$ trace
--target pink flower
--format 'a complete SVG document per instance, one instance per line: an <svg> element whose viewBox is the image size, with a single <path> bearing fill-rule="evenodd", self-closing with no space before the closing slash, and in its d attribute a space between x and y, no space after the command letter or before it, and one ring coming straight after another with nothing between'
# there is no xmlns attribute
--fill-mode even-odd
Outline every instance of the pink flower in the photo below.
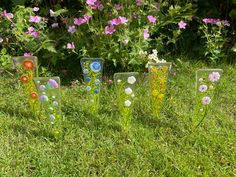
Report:
<svg viewBox="0 0 236 177"><path fill-rule="evenodd" d="M142 0L136 0L136 5L138 6L142 6Z"/></svg>
<svg viewBox="0 0 236 177"><path fill-rule="evenodd" d="M208 96L204 97L202 99L202 104L206 105L210 104L211 100L212 99Z"/></svg>
<svg viewBox="0 0 236 177"><path fill-rule="evenodd" d="M128 39L125 39L123 42L124 45L127 45L129 41Z"/></svg>
<svg viewBox="0 0 236 177"><path fill-rule="evenodd" d="M67 43L67 49L75 49L75 47L74 42L70 43Z"/></svg>
<svg viewBox="0 0 236 177"><path fill-rule="evenodd" d="M38 38L40 36L39 32L31 32L31 34L34 38Z"/></svg>
<svg viewBox="0 0 236 177"><path fill-rule="evenodd" d="M143 35L145 40L147 40L150 36L149 31L150 30L146 29L145 28L144 33Z"/></svg>
<svg viewBox="0 0 236 177"><path fill-rule="evenodd" d="M114 4L114 8L118 11L121 10L121 5L119 4Z"/></svg>
<svg viewBox="0 0 236 177"><path fill-rule="evenodd" d="M115 26L106 26L105 29L105 34L112 34L117 30L113 27Z"/></svg>
<svg viewBox="0 0 236 177"><path fill-rule="evenodd" d="M58 23L54 23L50 26L52 26L52 28L58 28L59 24L58 26Z"/></svg>
<svg viewBox="0 0 236 177"><path fill-rule="evenodd" d="M76 26L69 26L68 32L73 34L74 33L77 31L75 27Z"/></svg>
<svg viewBox="0 0 236 177"><path fill-rule="evenodd" d="M185 29L187 24L182 20L178 23L179 29Z"/></svg>
<svg viewBox="0 0 236 177"><path fill-rule="evenodd" d="M49 11L50 15L50 17L51 17L55 16L55 12L54 11L50 9Z"/></svg>
<svg viewBox="0 0 236 177"><path fill-rule="evenodd" d="M34 7L33 10L35 12L39 11L39 7Z"/></svg>
<svg viewBox="0 0 236 177"><path fill-rule="evenodd" d="M90 15L85 15L83 16L84 20L88 21L92 16Z"/></svg>
<svg viewBox="0 0 236 177"><path fill-rule="evenodd" d="M35 28L31 26L31 27L28 28L28 33L30 33L34 31L35 29Z"/></svg>
<svg viewBox="0 0 236 177"><path fill-rule="evenodd" d="M213 73L209 74L209 79L211 82L215 82L219 80L220 79L220 75L219 72L211 72Z"/></svg>
<svg viewBox="0 0 236 177"><path fill-rule="evenodd" d="M7 13L6 10L4 10L1 15L3 17L5 17L11 19L15 16L11 13Z"/></svg>
<svg viewBox="0 0 236 177"><path fill-rule="evenodd" d="M207 85L200 85L199 87L199 91L202 92L208 91L206 90L208 89Z"/></svg>
<svg viewBox="0 0 236 177"><path fill-rule="evenodd" d="M230 26L230 25L229 21L225 20L223 20L212 18L204 18L203 21L204 23L209 24L216 24L221 23L226 26Z"/></svg>
<svg viewBox="0 0 236 177"><path fill-rule="evenodd" d="M147 16L149 22L151 23L155 23L156 21L156 17L152 16Z"/></svg>
<svg viewBox="0 0 236 177"><path fill-rule="evenodd" d="M86 3L89 5L94 5L96 1L97 3L97 0L86 0Z"/></svg>
<svg viewBox="0 0 236 177"><path fill-rule="evenodd" d="M23 56L33 56L33 54L29 52L30 53L24 53Z"/></svg>
<svg viewBox="0 0 236 177"><path fill-rule="evenodd" d="M115 18L108 22L109 24L117 26L118 25L127 23L128 21L126 17L122 17L118 16L120 17Z"/></svg>
<svg viewBox="0 0 236 177"><path fill-rule="evenodd" d="M101 1L99 0L87 0L86 2L89 6L90 8L94 10L98 9L98 10L102 11L104 7Z"/></svg>
<svg viewBox="0 0 236 177"><path fill-rule="evenodd" d="M86 21L84 18L83 18L74 18L74 24L79 26L87 22Z"/></svg>
<svg viewBox="0 0 236 177"><path fill-rule="evenodd" d="M41 21L41 17L37 16L30 16L29 22L38 23Z"/></svg>

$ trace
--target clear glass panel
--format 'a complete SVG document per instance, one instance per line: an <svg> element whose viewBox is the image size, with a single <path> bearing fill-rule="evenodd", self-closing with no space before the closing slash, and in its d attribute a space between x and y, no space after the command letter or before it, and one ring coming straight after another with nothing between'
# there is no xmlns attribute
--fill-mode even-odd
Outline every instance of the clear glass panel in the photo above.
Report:
<svg viewBox="0 0 236 177"><path fill-rule="evenodd" d="M36 117L38 104L36 97L36 89L33 80L34 77L37 76L38 72L38 67L37 63L38 63L37 57L33 56L26 57L22 56L18 57L14 57L12 58L13 66L17 71L19 81L21 82L21 85L23 89L24 97L27 98L27 102L28 102L32 112L33 112Z"/></svg>
<svg viewBox="0 0 236 177"><path fill-rule="evenodd" d="M61 112L61 103L60 82L60 78L58 77L38 77L34 78L34 80L37 89L38 99L40 103L39 118L41 121L46 123L46 127L50 127L52 130L53 134L57 137L61 129L61 117L62 119Z"/></svg>
<svg viewBox="0 0 236 177"><path fill-rule="evenodd" d="M86 101L87 109L93 114L97 114L98 112L99 105L100 87L102 81L103 63L104 63L103 59L97 58L84 58L82 59L81 60L81 65L84 78L86 95Z"/></svg>
<svg viewBox="0 0 236 177"><path fill-rule="evenodd" d="M161 107L162 104L164 99L167 87L168 77L169 71L171 68L171 63L159 63L155 64L149 64L148 66L149 78L150 90L150 94L151 100L150 98L152 110L153 116L157 116L158 117L160 113Z"/></svg>
<svg viewBox="0 0 236 177"><path fill-rule="evenodd" d="M121 117L121 124L124 129L127 130L129 129L131 120L132 118L133 107L134 107L136 95L136 85L138 77L139 74L136 72L129 72L125 73L117 73L114 75L114 79L116 88L117 98L118 106L120 111Z"/></svg>
<svg viewBox="0 0 236 177"><path fill-rule="evenodd" d="M221 79L221 77L223 70L221 69L201 69L196 72L196 104L194 112L194 119L193 121L196 126L200 125L204 118L205 118L210 107L210 105L212 105L214 101L215 91L217 88L217 86Z"/></svg>

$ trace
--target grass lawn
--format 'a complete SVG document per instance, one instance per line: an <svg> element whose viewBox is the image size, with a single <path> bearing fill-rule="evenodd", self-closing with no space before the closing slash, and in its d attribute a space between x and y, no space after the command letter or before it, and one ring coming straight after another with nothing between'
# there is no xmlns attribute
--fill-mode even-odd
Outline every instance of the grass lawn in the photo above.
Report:
<svg viewBox="0 0 236 177"><path fill-rule="evenodd" d="M19 86L15 81L13 75L3 72L0 77L0 176L43 176L47 177L52 176L130 176L134 177L159 176L184 176L191 177L200 176L229 177L236 176L236 70L236 66L228 65L219 65L224 71L215 102L212 110L199 128L191 132L189 119L194 106L195 84L195 71L199 68L204 67L204 64L183 62L174 65L172 72L176 70L176 76L171 74L169 89L160 119L156 119L150 116L149 105L145 96L140 93L140 100L136 106L131 128L129 133L123 132L119 124L119 113L117 108L114 87L104 85L101 107L99 116L93 116L89 114L89 110L83 110L81 103L83 93L79 84L62 88L63 102L62 110L65 118L63 128L63 137L56 141L45 135L35 123L31 116L27 111L25 102L20 93ZM149 89L143 84L142 92Z"/></svg>

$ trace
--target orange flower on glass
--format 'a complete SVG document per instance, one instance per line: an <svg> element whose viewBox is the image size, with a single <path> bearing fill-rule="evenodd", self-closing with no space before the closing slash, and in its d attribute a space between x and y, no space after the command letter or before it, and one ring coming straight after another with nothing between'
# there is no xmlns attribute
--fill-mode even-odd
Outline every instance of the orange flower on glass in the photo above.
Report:
<svg viewBox="0 0 236 177"><path fill-rule="evenodd" d="M32 60L24 60L22 64L24 69L27 70L33 70L34 66L34 64Z"/></svg>
<svg viewBox="0 0 236 177"><path fill-rule="evenodd" d="M36 99L38 96L39 95L35 92L31 92L30 96L31 96L32 99Z"/></svg>
<svg viewBox="0 0 236 177"><path fill-rule="evenodd" d="M29 77L25 75L24 75L20 77L20 81L23 83L27 83L29 81Z"/></svg>

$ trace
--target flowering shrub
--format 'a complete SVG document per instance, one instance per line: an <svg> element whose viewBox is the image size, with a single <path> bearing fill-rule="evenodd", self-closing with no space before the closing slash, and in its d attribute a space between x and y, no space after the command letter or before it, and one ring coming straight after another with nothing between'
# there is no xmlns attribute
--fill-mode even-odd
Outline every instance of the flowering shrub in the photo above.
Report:
<svg viewBox="0 0 236 177"><path fill-rule="evenodd" d="M229 22L227 20L223 20L211 18L204 18L202 21L202 26L200 26L200 28L203 32L204 33L203 38L205 38L206 42L205 55L206 56L212 61L215 62L220 60L225 57L225 54L223 52L223 48L226 41L227 26L230 26Z"/></svg>
<svg viewBox="0 0 236 177"><path fill-rule="evenodd" d="M140 51L148 51L152 46L157 44L159 48L164 49L164 46L175 42L186 26L186 22L191 19L191 12L193 12L191 4L187 4L183 7L177 6L171 6L167 3L161 4L157 3L153 0L149 1L137 0L125 0L120 3L115 3L98 0L88 0L81 4L81 9L77 12L73 14L64 9L57 8L55 11L49 8L47 13L38 7L26 8L22 6L18 6L14 9L14 13L10 13L0 9L1 16L0 19L0 29L1 33L0 40L0 47L5 48L3 60L6 60L8 55L21 55L28 53L35 55L40 55L45 58L54 63L59 59L64 59L71 56L86 57L100 57L105 59L107 63L121 66L124 69L130 68L130 66L143 66L145 62L143 57L139 55ZM164 33L164 29L168 30L168 33ZM175 27L169 30L170 26ZM48 17L43 17L46 13ZM0 62L5 63L5 61Z"/></svg>

